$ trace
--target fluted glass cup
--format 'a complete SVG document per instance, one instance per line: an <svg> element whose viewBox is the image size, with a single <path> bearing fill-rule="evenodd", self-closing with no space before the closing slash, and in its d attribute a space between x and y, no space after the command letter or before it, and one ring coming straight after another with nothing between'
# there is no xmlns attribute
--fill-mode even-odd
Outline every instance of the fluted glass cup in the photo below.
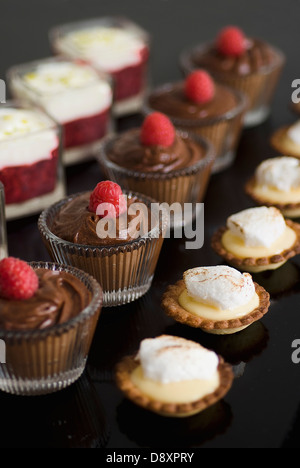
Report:
<svg viewBox="0 0 300 468"><path fill-rule="evenodd" d="M244 120L244 126L249 127L259 125L267 119L270 113L272 100L285 62L285 55L278 49L272 46L274 57L271 63L260 68L260 69L245 75L241 75L227 72L227 70L216 72L212 69L208 71L214 75L216 79L239 91L244 93L247 97L248 101L248 105ZM180 67L185 76L198 68L194 61L194 57L199 56L208 49L209 44L201 44L182 53L180 57Z"/></svg>
<svg viewBox="0 0 300 468"><path fill-rule="evenodd" d="M122 135L111 136L104 139L99 151L97 158L102 169L110 180L113 180L126 189L145 194L161 203L167 203L170 207L174 204L178 204L178 213L175 212L174 219L171 223L171 227L174 228L190 223L191 219L185 219L183 210L186 203L193 204L193 208L192 219L196 214L196 204L203 202L207 187L210 179L212 167L215 160L215 151L213 146L205 139L198 135L182 131L177 131L178 135L184 138L188 138L192 140L202 148L203 152L203 157L193 165L164 173L156 172L140 172L128 169L118 165L110 160L108 155L114 144Z"/></svg>
<svg viewBox="0 0 300 468"><path fill-rule="evenodd" d="M6 221L5 214L5 196L4 187L2 183L0 181L0 260L7 256L8 255L7 246Z"/></svg>
<svg viewBox="0 0 300 468"><path fill-rule="evenodd" d="M103 306L116 306L132 302L146 293L151 286L155 270L160 253L168 223L166 210L157 210L155 207L156 201L138 193L129 192L124 190L123 193L129 198L136 197L140 203L145 204L152 212L154 221L151 226L151 230L141 237L132 240L126 243L102 246L85 245L69 242L58 237L50 230L56 216L65 204L76 198L79 194L73 195L53 205L42 213L39 219L38 226L44 243L50 255L55 261L77 267L95 277L103 289Z"/></svg>
<svg viewBox="0 0 300 468"><path fill-rule="evenodd" d="M175 117L170 114L166 114L176 128L189 133L199 135L213 144L216 154L215 161L212 170L213 174L226 169L232 165L235 159L237 148L242 130L244 116L247 106L247 99L244 94L232 88L227 88L235 95L236 101L235 107L224 113L215 117L208 117L200 119L194 118L179 118ZM161 93L166 92L174 87L174 83L167 83L153 90L145 102L143 109L144 115L148 115L155 111L160 111L160 109L153 108L150 103L151 97Z"/></svg>
<svg viewBox="0 0 300 468"><path fill-rule="evenodd" d="M0 330L1 357L0 364L0 390L17 395L39 395L52 393L67 387L77 380L83 373L101 309L102 303L102 290L96 280L87 274L75 268L53 263L33 262L29 265L35 269L40 268L66 272L78 278L91 293L92 297L88 306L84 308L80 314L64 323L40 330L26 330L14 331Z"/></svg>

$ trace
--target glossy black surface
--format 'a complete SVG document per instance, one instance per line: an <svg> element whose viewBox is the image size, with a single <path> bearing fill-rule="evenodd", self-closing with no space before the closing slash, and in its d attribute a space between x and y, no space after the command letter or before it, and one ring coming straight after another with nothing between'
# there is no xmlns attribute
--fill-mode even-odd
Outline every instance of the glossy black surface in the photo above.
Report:
<svg viewBox="0 0 300 468"><path fill-rule="evenodd" d="M43 10L38 1L17 2L4 0L1 4L0 35L4 48L0 73L11 64L47 55L48 49L46 34L48 27L58 22L107 13L120 13L129 16L142 24L154 34L153 82L157 83L178 78L177 59L179 52L186 46L205 38L212 37L221 25L237 22L248 31L266 38L284 50L289 58L276 95L271 118L261 126L243 132L235 164L231 169L212 177L205 201L205 245L199 251L185 250L184 240L166 240L161 254L152 288L146 296L132 304L102 312L85 374L81 380L65 391L45 397L31 398L14 397L0 393L1 423L0 446L7 447L92 447L125 448L148 447L297 447L300 434L300 366L292 363L292 340L300 338L300 256L276 272L258 275L256 279L271 292L271 305L269 313L259 322L237 335L228 337L214 337L178 324L165 316L160 307L161 296L167 285L178 280L186 269L202 265L217 265L220 261L210 248L210 238L215 229L225 222L227 215L253 205L243 192L243 185L261 160L274 155L269 146L269 136L274 129L295 119L289 108L292 80L299 77L298 50L299 35L298 22L300 5L292 0L284 2L234 1L225 2L213 0L206 2L174 0L170 1L154 0L150 2L129 1L59 1L43 2ZM224 400L200 415L177 421L162 418L145 412L125 400L113 382L113 366L123 355L135 352L142 338L155 336L163 333L169 333L195 340L217 351L234 365L236 378L232 389ZM48 256L41 242L36 224L37 217L8 224L9 254L28 260L47 260ZM101 177L97 164L92 163L67 169L68 193L92 188ZM119 129L123 130L140 122L139 115L118 122ZM22 31L23 40L12 40L17 31Z"/></svg>

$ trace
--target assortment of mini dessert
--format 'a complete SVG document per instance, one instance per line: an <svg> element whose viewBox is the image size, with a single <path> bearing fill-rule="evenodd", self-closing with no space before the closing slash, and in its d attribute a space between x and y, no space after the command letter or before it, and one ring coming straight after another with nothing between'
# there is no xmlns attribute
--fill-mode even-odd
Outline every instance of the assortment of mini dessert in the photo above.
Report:
<svg viewBox="0 0 300 468"><path fill-rule="evenodd" d="M101 307L129 303L149 291L164 238L168 213L151 213L152 201L184 204L202 202L211 173L232 165L243 123L258 124L267 117L271 100L284 60L280 52L264 42L246 37L239 28L226 27L213 44L198 47L182 55L181 64L187 76L183 82L164 85L150 93L144 102L146 68L149 51L148 36L132 23L105 19L56 28L51 35L54 50L65 56L13 68L9 73L13 94L29 103L38 102L43 111L25 107L5 107L0 114L0 138L2 142L0 177L5 186L8 206L49 194L56 185L59 139L56 120L63 126L65 164L74 163L97 147L99 163L110 180L100 182L93 191L62 199L62 195L48 202L38 222L43 241L55 263L29 265L20 260L9 257L0 262L0 338L5 337L7 344L7 371L0 371L0 389L17 394L40 394L58 390L77 380L83 371ZM282 153L287 155L262 162L244 189L259 206L233 214L212 238L212 247L230 266L199 267L183 272L183 279L168 287L162 299L162 310L178 322L216 335L237 334L268 313L270 302L269 293L248 274L279 268L290 258L300 253L300 225L283 217L295 218L300 215L300 168L297 150L300 141L298 124L273 137L274 146L280 141ZM185 417L198 413L222 398L233 384L233 370L221 357L194 342L173 336L162 335L156 338L143 340L136 355L124 358L116 367L116 382L127 397L139 405L164 416ZM143 103L145 117L142 126L121 134L106 137L98 148L99 141L109 132L111 107L117 114L135 110ZM102 219L115 228L113 237L98 235ZM20 179L35 178L36 186L19 184ZM146 211L133 211L134 204L146 206ZM111 78L115 84L115 101L112 94ZM44 169L48 180L43 179Z"/></svg>

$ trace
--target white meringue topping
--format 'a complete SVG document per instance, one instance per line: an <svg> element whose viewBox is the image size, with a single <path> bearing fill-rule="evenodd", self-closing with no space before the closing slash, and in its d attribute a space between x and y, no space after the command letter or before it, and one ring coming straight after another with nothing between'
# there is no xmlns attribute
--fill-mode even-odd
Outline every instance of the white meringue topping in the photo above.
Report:
<svg viewBox="0 0 300 468"><path fill-rule="evenodd" d="M258 167L255 174L256 182L263 187L274 187L281 191L287 192L300 187L300 161L296 158L282 156L284 157L279 157L268 159L262 162Z"/></svg>
<svg viewBox="0 0 300 468"><path fill-rule="evenodd" d="M177 337L165 335L152 339L146 339L141 342L139 352L136 359L140 361L145 377L163 383L177 382L190 380L201 379L207 380L211 378L217 370L219 362L219 358L215 353L204 348L200 345L192 341Z"/></svg>
<svg viewBox="0 0 300 468"><path fill-rule="evenodd" d="M233 234L243 240L244 244L249 247L269 247L278 239L282 236L286 228L286 224L284 218L279 210L274 207L266 207L262 207L252 208L242 211L231 216L227 220L227 226Z"/></svg>
<svg viewBox="0 0 300 468"><path fill-rule="evenodd" d="M255 293L255 287L251 275L247 273L242 274L237 270L231 267L225 266L213 266L211 267L200 267L189 270L184 273L184 280L189 296L202 303L216 307L222 310L231 310L249 303Z"/></svg>

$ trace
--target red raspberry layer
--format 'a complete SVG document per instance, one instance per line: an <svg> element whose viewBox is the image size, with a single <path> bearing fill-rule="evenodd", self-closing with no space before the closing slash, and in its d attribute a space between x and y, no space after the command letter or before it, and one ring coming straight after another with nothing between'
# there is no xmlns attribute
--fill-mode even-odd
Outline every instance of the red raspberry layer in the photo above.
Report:
<svg viewBox="0 0 300 468"><path fill-rule="evenodd" d="M115 92L115 100L120 101L137 95L142 92L146 85L147 73L147 68L149 56L149 51L148 47L144 47L140 53L141 61L136 65L125 68L111 73L114 79L115 85L114 94Z"/></svg>
<svg viewBox="0 0 300 468"><path fill-rule="evenodd" d="M31 165L15 166L3 168L0 172L0 180L3 184L5 189L6 204L20 203L54 191L57 181L58 147L51 152L51 159L43 160Z"/></svg>
<svg viewBox="0 0 300 468"><path fill-rule="evenodd" d="M64 138L64 148L70 148L88 144L98 140L104 137L108 130L110 114L110 109L108 108L101 113L88 117L82 118L68 122L63 124Z"/></svg>

